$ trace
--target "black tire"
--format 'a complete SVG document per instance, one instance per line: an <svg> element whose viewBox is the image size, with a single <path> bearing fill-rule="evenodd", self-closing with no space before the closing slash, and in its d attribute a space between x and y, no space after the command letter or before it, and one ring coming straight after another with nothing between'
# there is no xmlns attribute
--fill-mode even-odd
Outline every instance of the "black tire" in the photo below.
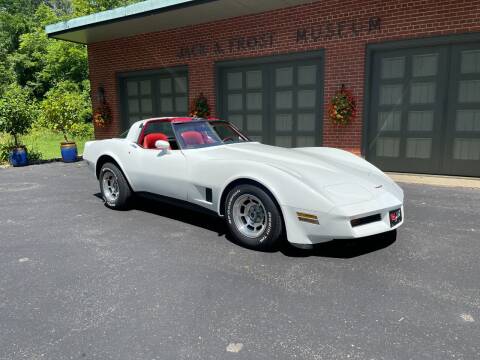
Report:
<svg viewBox="0 0 480 360"><path fill-rule="evenodd" d="M225 206L225 214L227 225L233 238L240 244L246 247L257 250L268 251L276 250L280 244L283 227L283 222L281 213L277 205L269 194L264 190L254 185L246 184L242 184L233 188L227 195ZM247 199L247 203L250 196L254 199L259 200L263 206L264 212L262 209L260 212L266 215L260 219L265 219L263 231L256 237L253 231L248 237L244 232L249 230L241 230L238 225L242 225L247 226L245 220L238 216L241 208L237 204L242 203L242 199Z"/></svg>
<svg viewBox="0 0 480 360"><path fill-rule="evenodd" d="M115 164L111 163L105 163L102 167L100 171L99 178L99 183L102 196L106 206L112 209L120 210L124 210L128 208L129 202L132 196L132 192L129 185L122 172ZM110 196L109 189L108 185L104 182L104 178L109 176L115 180L118 187L118 192L116 197Z"/></svg>

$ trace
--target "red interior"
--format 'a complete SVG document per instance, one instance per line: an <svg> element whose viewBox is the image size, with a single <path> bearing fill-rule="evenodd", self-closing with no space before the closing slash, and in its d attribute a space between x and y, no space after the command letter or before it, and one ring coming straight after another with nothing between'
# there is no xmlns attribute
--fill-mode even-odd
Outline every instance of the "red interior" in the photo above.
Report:
<svg viewBox="0 0 480 360"><path fill-rule="evenodd" d="M163 133L152 133L145 136L143 142L143 147L147 149L156 149L155 145L156 141L161 140L168 141L168 137Z"/></svg>
<svg viewBox="0 0 480 360"><path fill-rule="evenodd" d="M186 145L188 146L205 144L205 142L201 133L197 131L186 131L182 133L181 132L181 136Z"/></svg>

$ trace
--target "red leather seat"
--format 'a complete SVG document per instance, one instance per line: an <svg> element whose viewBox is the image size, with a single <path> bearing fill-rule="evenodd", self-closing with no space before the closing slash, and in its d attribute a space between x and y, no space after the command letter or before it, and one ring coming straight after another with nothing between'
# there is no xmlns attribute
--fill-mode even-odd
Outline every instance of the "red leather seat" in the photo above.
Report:
<svg viewBox="0 0 480 360"><path fill-rule="evenodd" d="M156 141L161 140L168 141L168 137L163 133L152 133L145 136L143 142L143 147L147 149L156 149L155 145Z"/></svg>
<svg viewBox="0 0 480 360"><path fill-rule="evenodd" d="M201 133L197 131L186 131L180 134L183 140L187 146L200 145L205 144L205 142Z"/></svg>

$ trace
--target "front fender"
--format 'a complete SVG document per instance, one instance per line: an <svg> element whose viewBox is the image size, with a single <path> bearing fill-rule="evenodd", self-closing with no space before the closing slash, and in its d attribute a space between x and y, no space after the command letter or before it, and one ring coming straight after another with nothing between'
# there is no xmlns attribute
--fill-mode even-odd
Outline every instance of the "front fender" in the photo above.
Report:
<svg viewBox="0 0 480 360"><path fill-rule="evenodd" d="M321 207L326 210L330 210L333 206L331 202L321 194L303 182L299 175L285 169L272 165L246 161L242 161L242 164L235 163L237 168L242 168L246 170L233 172L224 178L218 189L217 202L217 213L221 213L221 200L226 189L234 182L245 179L259 183L271 192L280 206L291 206L305 209ZM232 165L223 164L222 167Z"/></svg>

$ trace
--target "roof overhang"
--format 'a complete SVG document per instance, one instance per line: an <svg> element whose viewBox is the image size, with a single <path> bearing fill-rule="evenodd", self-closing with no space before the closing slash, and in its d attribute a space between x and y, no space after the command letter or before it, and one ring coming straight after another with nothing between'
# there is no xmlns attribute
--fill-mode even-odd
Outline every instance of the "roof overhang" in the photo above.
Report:
<svg viewBox="0 0 480 360"><path fill-rule="evenodd" d="M150 0L66 21L46 26L48 37L85 44L89 44L104 41L145 33L154 32L170 29L210 22L218 20L263 12L276 9L309 3L314 0Z"/></svg>

